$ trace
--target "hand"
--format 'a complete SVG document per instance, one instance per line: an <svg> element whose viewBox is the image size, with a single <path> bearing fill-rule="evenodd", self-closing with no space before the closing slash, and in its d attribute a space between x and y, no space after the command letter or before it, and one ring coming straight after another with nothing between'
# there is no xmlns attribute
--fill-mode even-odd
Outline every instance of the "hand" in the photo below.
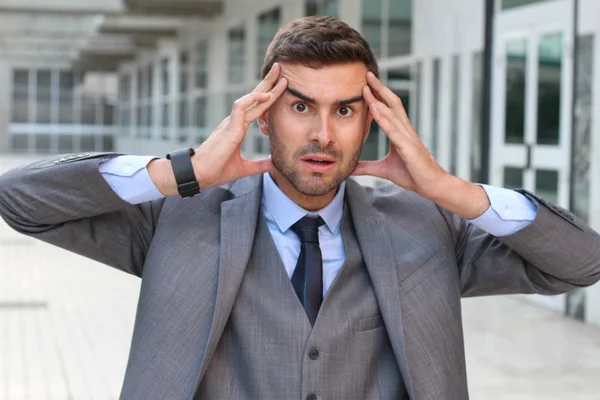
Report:
<svg viewBox="0 0 600 400"><path fill-rule="evenodd" d="M270 158L253 161L245 159L241 156L241 144L247 133L249 125L267 110L281 95L287 87L287 80L284 78L278 81L280 73L280 66L275 63L265 79L258 84L254 91L242 97L234 102L231 114L223 120L204 143L196 149L196 154L192 157L192 161L197 180L202 188L207 188L224 184L233 180L252 175L264 173L271 170L273 166Z"/></svg>
<svg viewBox="0 0 600 400"><path fill-rule="evenodd" d="M436 161L417 135L410 122L400 99L369 71L367 78L368 85L363 88L363 96L369 108L369 111L389 139L390 143L389 153L382 159L377 161L359 162L353 174L358 175L370 175L389 180L405 189L413 191L431 200L440 206L464 218L472 219L481 215L489 208L490 204L485 191L482 187L462 180L447 173Z"/></svg>
<svg viewBox="0 0 600 400"><path fill-rule="evenodd" d="M413 191L427 198L434 198L441 182L449 176L435 160L429 151L417 135L410 122L400 99L373 74L369 72L367 76L368 85L363 88L363 96L371 114L390 140L389 153L382 160L359 162L353 174L358 175L370 175L389 180L405 189Z"/></svg>

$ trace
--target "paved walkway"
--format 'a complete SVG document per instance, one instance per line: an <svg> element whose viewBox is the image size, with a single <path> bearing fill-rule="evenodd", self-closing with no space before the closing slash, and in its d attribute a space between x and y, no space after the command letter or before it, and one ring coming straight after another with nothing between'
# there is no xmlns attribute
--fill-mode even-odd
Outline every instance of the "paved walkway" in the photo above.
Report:
<svg viewBox="0 0 600 400"><path fill-rule="evenodd" d="M0 400L106 400L118 398L126 363L140 283L138 279L78 256L16 234L0 221ZM600 400L600 330L534 307L515 297L493 297L465 300L463 304L469 378L471 398L477 400L565 400ZM0 173L10 162L0 159Z"/></svg>

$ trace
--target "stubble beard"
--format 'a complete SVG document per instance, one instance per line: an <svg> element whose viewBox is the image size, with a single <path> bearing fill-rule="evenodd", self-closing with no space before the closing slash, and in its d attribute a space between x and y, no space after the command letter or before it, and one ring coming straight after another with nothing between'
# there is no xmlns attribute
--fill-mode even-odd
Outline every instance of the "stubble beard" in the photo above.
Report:
<svg viewBox="0 0 600 400"><path fill-rule="evenodd" d="M291 157L270 123L270 150L272 162L276 168L299 193L308 196L323 196L338 188L341 183L347 179L351 175L359 161L362 148L362 143L346 164L343 164L343 158L341 153L332 147L322 148L316 143L311 142L301 147ZM326 174L313 172L310 178L302 177L299 168L300 158L308 154L324 154L334 158L339 166L332 177L327 179Z"/></svg>

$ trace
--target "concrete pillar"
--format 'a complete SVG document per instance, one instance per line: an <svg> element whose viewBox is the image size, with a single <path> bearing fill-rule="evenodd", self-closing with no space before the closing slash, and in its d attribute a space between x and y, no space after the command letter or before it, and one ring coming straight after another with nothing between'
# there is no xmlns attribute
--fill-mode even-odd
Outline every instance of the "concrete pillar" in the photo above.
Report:
<svg viewBox="0 0 600 400"><path fill-rule="evenodd" d="M9 152L10 148L9 123L10 125L12 110L12 88L11 67L6 63L0 63L0 87L5 88L0 94L0 154Z"/></svg>

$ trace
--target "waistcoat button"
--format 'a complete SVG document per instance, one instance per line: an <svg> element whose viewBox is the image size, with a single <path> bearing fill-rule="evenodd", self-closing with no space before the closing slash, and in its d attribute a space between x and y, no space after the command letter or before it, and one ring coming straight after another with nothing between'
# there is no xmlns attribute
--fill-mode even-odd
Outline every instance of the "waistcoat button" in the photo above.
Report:
<svg viewBox="0 0 600 400"><path fill-rule="evenodd" d="M317 360L319 357L319 351L315 349L314 349L309 352L309 358L313 360Z"/></svg>
<svg viewBox="0 0 600 400"><path fill-rule="evenodd" d="M307 396L306 399L307 400L317 400L317 396L315 394L311 394Z"/></svg>

